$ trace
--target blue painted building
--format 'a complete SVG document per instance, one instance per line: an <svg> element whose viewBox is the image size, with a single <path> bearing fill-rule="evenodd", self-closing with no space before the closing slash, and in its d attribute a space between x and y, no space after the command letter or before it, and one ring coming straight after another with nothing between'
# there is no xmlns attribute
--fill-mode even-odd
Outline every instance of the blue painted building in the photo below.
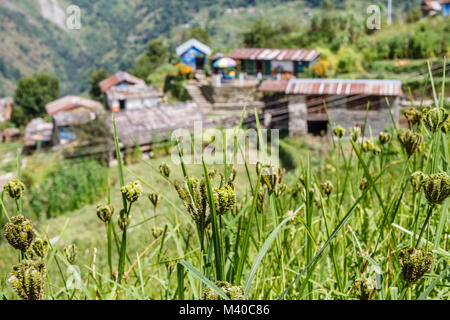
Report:
<svg viewBox="0 0 450 320"><path fill-rule="evenodd" d="M206 45L195 39L191 39L176 48L176 54L181 58L181 62L191 67L195 70L199 70L203 69L206 64L207 57L211 55L211 49Z"/></svg>

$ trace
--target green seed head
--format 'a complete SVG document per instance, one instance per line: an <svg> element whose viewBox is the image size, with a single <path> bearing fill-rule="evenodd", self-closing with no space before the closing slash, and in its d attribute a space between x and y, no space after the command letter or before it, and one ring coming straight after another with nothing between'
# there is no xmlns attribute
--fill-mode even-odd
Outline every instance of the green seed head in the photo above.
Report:
<svg viewBox="0 0 450 320"><path fill-rule="evenodd" d="M445 123L449 117L449 114L445 109L441 108L433 108L429 107L424 111L423 115L423 119L424 123L429 130L433 132L435 132L442 128Z"/></svg>
<svg viewBox="0 0 450 320"><path fill-rule="evenodd" d="M366 140L361 143L361 147L362 151L367 153L368 152L372 152L374 150L375 146L373 142L369 140Z"/></svg>
<svg viewBox="0 0 450 320"><path fill-rule="evenodd" d="M411 107L411 108L404 113L404 114L410 125L411 126L413 126L417 124L420 124L422 120L422 111L421 113L418 109Z"/></svg>
<svg viewBox="0 0 450 320"><path fill-rule="evenodd" d="M45 283L45 276L46 270L44 262L29 260L23 260L20 264L14 266L12 271L8 279L8 281L14 292L21 298L25 300L41 300L43 299Z"/></svg>
<svg viewBox="0 0 450 320"><path fill-rule="evenodd" d="M450 131L450 116L443 124L441 130L446 134L448 134Z"/></svg>
<svg viewBox="0 0 450 320"><path fill-rule="evenodd" d="M17 200L21 198L25 190L25 186L22 182L17 179L12 179L14 180L11 180L3 186L3 190L13 199Z"/></svg>
<svg viewBox="0 0 450 320"><path fill-rule="evenodd" d="M346 131L342 126L338 125L334 127L334 132L337 138L340 139L344 136Z"/></svg>
<svg viewBox="0 0 450 320"><path fill-rule="evenodd" d="M350 135L353 142L355 142L360 138L361 134L361 128L359 127L354 127L350 129Z"/></svg>
<svg viewBox="0 0 450 320"><path fill-rule="evenodd" d="M447 173L443 172L434 174L428 175L423 176L422 186L426 197L430 205L440 204L444 202L450 194L450 179Z"/></svg>
<svg viewBox="0 0 450 320"><path fill-rule="evenodd" d="M368 181L364 176L360 181L359 185L359 189L363 192L365 191L368 186Z"/></svg>
<svg viewBox="0 0 450 320"><path fill-rule="evenodd" d="M244 300L244 291L243 287L239 286L234 286L227 282L223 281L218 281L214 283L218 288L222 290L231 300ZM209 287L205 287L204 295L203 299L206 300L223 300L223 298L214 290Z"/></svg>
<svg viewBox="0 0 450 320"><path fill-rule="evenodd" d="M399 260L402 270L404 280L409 283L413 283L416 282L426 274L430 269L433 263L434 259L432 253L422 249L411 248L400 251L399 256Z"/></svg>
<svg viewBox="0 0 450 320"><path fill-rule="evenodd" d="M391 138L391 135L389 133L385 132L381 132L379 136L379 141L380 145L384 145L390 142Z"/></svg>
<svg viewBox="0 0 450 320"><path fill-rule="evenodd" d="M375 280L366 278L362 278L357 280L354 285L354 289L361 300L372 300L377 291L377 286Z"/></svg>
<svg viewBox="0 0 450 320"><path fill-rule="evenodd" d="M407 130L399 133L398 134L398 138L400 142L405 149L408 155L409 156L413 155L419 148L421 145L423 141L423 137L420 133L415 133L409 130Z"/></svg>
<svg viewBox="0 0 450 320"><path fill-rule="evenodd" d="M126 227L130 224L131 220L131 216L128 216L128 219L127 216L124 214L120 214L120 216L118 218L118 224L119 228L123 231L125 228Z"/></svg>
<svg viewBox="0 0 450 320"><path fill-rule="evenodd" d="M170 168L166 163L162 163L159 167L159 171L161 175L167 178L169 178L170 174Z"/></svg>
<svg viewBox="0 0 450 320"><path fill-rule="evenodd" d="M154 193L150 193L149 195L148 193L148 198L153 205L155 209L158 206L162 199L161 198L159 195L159 194Z"/></svg>
<svg viewBox="0 0 450 320"><path fill-rule="evenodd" d="M414 172L411 176L411 184L415 192L418 192L422 186L422 182L424 177L424 175L422 172L418 171L416 172Z"/></svg>
<svg viewBox="0 0 450 320"><path fill-rule="evenodd" d="M159 227L155 227L153 228L152 229L152 234L155 239L159 237L163 234L164 230L164 229Z"/></svg>
<svg viewBox="0 0 450 320"><path fill-rule="evenodd" d="M23 252L27 251L34 239L35 235L32 221L26 218L22 215L11 217L11 221L4 226L3 230L5 237L11 246Z"/></svg>
<svg viewBox="0 0 450 320"><path fill-rule="evenodd" d="M75 244L65 245L63 252L64 252L64 255L70 264L74 264L77 258L77 247Z"/></svg>
<svg viewBox="0 0 450 320"><path fill-rule="evenodd" d="M112 216L114 213L114 207L111 205L104 204L102 205L98 205L97 208L96 212L98 217L102 222L107 223L111 220Z"/></svg>
<svg viewBox="0 0 450 320"><path fill-rule="evenodd" d="M214 203L216 211L217 214L221 215L232 209L236 202L236 195L234 191L230 185L225 185L224 187L220 188L213 188L213 195Z"/></svg>
<svg viewBox="0 0 450 320"><path fill-rule="evenodd" d="M49 248L49 244L47 240L41 238L37 238L31 245L27 252L28 255L34 260L43 260L46 258Z"/></svg>
<svg viewBox="0 0 450 320"><path fill-rule="evenodd" d="M134 181L136 182L131 182L129 183L125 186L121 188L121 193L125 196L127 201L132 203L138 200L142 192L142 187L139 181Z"/></svg>
<svg viewBox="0 0 450 320"><path fill-rule="evenodd" d="M322 182L320 186L325 195L329 196L332 192L334 187L331 181L327 180L326 180Z"/></svg>

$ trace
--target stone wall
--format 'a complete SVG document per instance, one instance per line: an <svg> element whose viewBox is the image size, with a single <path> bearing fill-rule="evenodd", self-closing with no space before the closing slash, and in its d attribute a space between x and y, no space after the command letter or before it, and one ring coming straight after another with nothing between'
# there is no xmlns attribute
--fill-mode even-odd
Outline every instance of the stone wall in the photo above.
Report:
<svg viewBox="0 0 450 320"><path fill-rule="evenodd" d="M348 131L353 127L358 126L362 127L364 123L366 115L366 110L350 110L344 107L337 107L328 109L331 125L340 125ZM392 128L393 126L392 119L388 108L384 102L385 98L383 97L383 102L378 110L371 110L368 112L366 132L366 136L370 136L370 128L373 136L376 136L387 128ZM393 118L396 123L398 123L399 114L398 106L399 98L389 98Z"/></svg>
<svg viewBox="0 0 450 320"><path fill-rule="evenodd" d="M225 104L239 104L250 103L256 101L260 101L262 98L262 94L257 91L257 85L253 86L247 85L243 86L235 85L224 84L220 87L206 86L202 86L201 90L204 95L206 99L212 103Z"/></svg>
<svg viewBox="0 0 450 320"><path fill-rule="evenodd" d="M297 95L295 96L289 96L288 108L289 118L289 135L292 136L301 135L305 135L308 133L307 120L307 114L306 97L301 95Z"/></svg>

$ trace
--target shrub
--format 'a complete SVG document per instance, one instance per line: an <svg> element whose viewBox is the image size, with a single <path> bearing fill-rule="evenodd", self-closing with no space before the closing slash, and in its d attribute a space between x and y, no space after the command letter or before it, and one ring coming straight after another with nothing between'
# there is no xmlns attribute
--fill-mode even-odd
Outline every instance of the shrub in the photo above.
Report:
<svg viewBox="0 0 450 320"><path fill-rule="evenodd" d="M30 191L30 205L33 211L38 217L45 213L47 217L54 217L69 211L75 210L86 204L92 203L105 193L107 186L107 169L103 167L96 161L92 160L77 162L63 162L60 166L38 185L32 187Z"/></svg>

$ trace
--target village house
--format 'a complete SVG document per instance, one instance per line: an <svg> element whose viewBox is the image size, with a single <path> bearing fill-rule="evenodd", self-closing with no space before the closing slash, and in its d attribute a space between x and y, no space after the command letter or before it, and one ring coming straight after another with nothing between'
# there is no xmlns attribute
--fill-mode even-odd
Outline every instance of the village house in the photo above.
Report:
<svg viewBox="0 0 450 320"><path fill-rule="evenodd" d="M181 62L192 68L194 71L199 70L203 70L203 69L207 62L207 57L211 55L211 49L206 45L197 40L192 38L182 44L176 48L176 54L181 58Z"/></svg>
<svg viewBox="0 0 450 320"><path fill-rule="evenodd" d="M105 97L106 104L112 111L116 112L122 110L131 110L155 107L159 105L161 97L164 95L151 85L147 85L145 81L126 72L120 71L115 74L100 82L99 85L101 90Z"/></svg>
<svg viewBox="0 0 450 320"><path fill-rule="evenodd" d="M73 126L79 124L83 124L96 119L98 114L104 113L105 111L101 103L88 99L76 96L66 96L49 103L45 106L47 113L52 117L53 129L53 145L64 145L69 143L77 138L76 133Z"/></svg>
<svg viewBox="0 0 450 320"><path fill-rule="evenodd" d="M25 133L23 141L24 146L23 149L25 153L27 153L35 149L38 149L50 147L52 143L53 129L53 123L47 122L41 118L35 118L30 121L27 125L25 129Z"/></svg>
<svg viewBox="0 0 450 320"><path fill-rule="evenodd" d="M201 109L193 102L176 103L163 105L152 108L140 110L133 110L117 113L115 118L119 141L119 145L122 150L139 146L140 150L144 152L152 149L153 143L169 140L172 132L177 129L181 128L189 130L193 128L195 123L202 123L202 125L207 126L207 121Z"/></svg>
<svg viewBox="0 0 450 320"><path fill-rule="evenodd" d="M328 131L328 120L324 105L326 104L331 125L342 125L347 131L354 126L363 127L365 120L367 107L370 103L370 108L368 112L367 126L366 135L372 134L377 135L385 129L393 126L392 117L397 123L399 111L399 100L403 94L401 81L389 80L365 80L331 79L293 79L289 80L267 80L259 87L259 91L276 96L285 101L285 111L280 113L280 108L276 109L272 117L272 122L283 120L290 135L321 134Z"/></svg>
<svg viewBox="0 0 450 320"><path fill-rule="evenodd" d="M426 0L424 1L423 1L421 6L422 12L424 16L433 16L441 14L442 16L446 17L450 16L450 0Z"/></svg>
<svg viewBox="0 0 450 320"><path fill-rule="evenodd" d="M280 74L285 77L296 77L296 75L303 72L315 64L320 59L320 53L314 50L300 49L275 49L253 48L238 48L226 56L240 62L240 70L250 75L257 75L268 76Z"/></svg>

